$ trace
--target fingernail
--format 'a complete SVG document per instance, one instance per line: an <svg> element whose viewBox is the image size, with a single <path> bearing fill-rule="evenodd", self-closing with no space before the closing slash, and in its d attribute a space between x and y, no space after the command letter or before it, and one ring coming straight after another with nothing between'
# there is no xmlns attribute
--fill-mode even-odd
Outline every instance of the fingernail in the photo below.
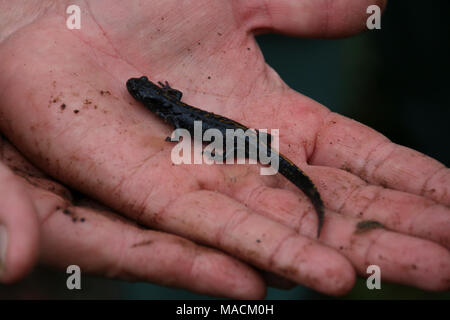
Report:
<svg viewBox="0 0 450 320"><path fill-rule="evenodd" d="M0 225L0 280L2 276L5 268L6 262L7 241L7 231L5 226L4 225Z"/></svg>

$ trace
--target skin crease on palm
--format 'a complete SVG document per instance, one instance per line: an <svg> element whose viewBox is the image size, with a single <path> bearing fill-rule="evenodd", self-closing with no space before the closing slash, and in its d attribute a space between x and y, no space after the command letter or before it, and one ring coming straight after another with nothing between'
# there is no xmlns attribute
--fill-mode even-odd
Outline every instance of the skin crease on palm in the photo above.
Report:
<svg viewBox="0 0 450 320"><path fill-rule="evenodd" d="M359 123L331 112L320 104L288 88L273 70L267 65L254 39L254 34L267 30L308 37L337 37L351 35L364 29L367 5L384 3L376 0L220 1L111 1L1 1L2 23L0 30L0 130L15 147L3 141L3 146L13 154L8 162L3 151L2 162L22 172L33 170L42 182L31 185L1 166L5 179L19 185L15 194L27 200L7 203L13 209L21 203L20 212L36 212L39 219L29 222L28 229L39 228L30 244L40 263L60 267L77 263L85 271L112 277L154 282L187 288L196 292L240 298L262 298L267 284L255 267L276 275L275 281L301 284L330 295L344 294L353 287L356 273L365 276L367 265L380 265L383 281L397 282L429 290L450 289L450 171L437 161L410 149L391 143L387 138ZM238 121L252 128L280 128L280 150L304 170L316 184L326 206L325 222L320 239L315 239L317 219L308 199L281 176L260 176L256 165L173 165L170 159L172 144L164 140L173 130L131 98L125 87L126 79L146 75L153 81L166 80L174 87L184 92L183 101ZM64 189L27 163L14 147L45 173L68 186L78 190L133 220L161 231L143 230L105 210L72 206L66 193L49 191L48 184ZM3 281L12 281L22 276L34 262L32 258L13 257L20 246L12 237L6 260L18 265L16 274ZM70 4L78 4L83 12L81 30L67 30L65 8ZM387 228L356 232L356 225L363 220L377 220ZM77 218L86 217L84 223L71 221L74 214ZM68 215L62 212L68 205L75 212Z"/></svg>

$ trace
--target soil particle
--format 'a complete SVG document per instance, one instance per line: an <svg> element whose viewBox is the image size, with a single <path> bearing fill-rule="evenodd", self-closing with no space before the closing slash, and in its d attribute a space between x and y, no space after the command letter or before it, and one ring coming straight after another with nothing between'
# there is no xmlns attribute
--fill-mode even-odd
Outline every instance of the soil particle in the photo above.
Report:
<svg viewBox="0 0 450 320"><path fill-rule="evenodd" d="M371 230L376 229L385 229L384 224L383 226L380 222L373 220L365 220L358 223L354 232L355 233L359 234L364 233Z"/></svg>
<svg viewBox="0 0 450 320"><path fill-rule="evenodd" d="M132 245L131 248L134 248L142 246L146 246L151 244L155 241L151 240L146 240L139 242Z"/></svg>

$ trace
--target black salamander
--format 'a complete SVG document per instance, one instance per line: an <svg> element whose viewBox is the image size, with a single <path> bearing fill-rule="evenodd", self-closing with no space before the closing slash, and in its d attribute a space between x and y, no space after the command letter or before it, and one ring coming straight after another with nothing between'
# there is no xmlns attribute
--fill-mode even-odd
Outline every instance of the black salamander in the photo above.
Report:
<svg viewBox="0 0 450 320"><path fill-rule="evenodd" d="M132 78L127 81L126 85L129 92L133 97L165 121L177 128L182 128L187 130L194 136L194 121L202 121L202 134L209 129L219 129L225 138L227 129L241 129L248 132L247 127L233 120L197 108L181 102L182 92L170 87L167 82L163 83L159 82L159 86L150 81L144 76L140 78ZM318 218L318 227L317 236L319 238L324 218L324 207L319 192L309 177L291 161L280 153L279 156L279 166L278 171L307 195L315 208ZM261 142L262 139L256 139L259 148L265 148L270 154L271 150L270 146L271 136L267 134L268 140L267 145ZM247 146L250 139L245 135ZM256 135L260 136L259 131L254 131ZM224 158L226 158L228 153L224 151ZM246 155L248 158L248 152L246 151Z"/></svg>

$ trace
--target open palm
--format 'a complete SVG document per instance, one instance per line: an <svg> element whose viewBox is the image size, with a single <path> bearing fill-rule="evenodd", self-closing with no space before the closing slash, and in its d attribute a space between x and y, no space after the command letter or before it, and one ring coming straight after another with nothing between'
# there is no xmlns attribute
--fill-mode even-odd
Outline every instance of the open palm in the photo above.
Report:
<svg viewBox="0 0 450 320"><path fill-rule="evenodd" d="M265 62L253 36L255 31L269 29L305 36L338 36L357 32L363 25L365 10L371 1L352 0L330 1L156 1L80 1L82 22L80 30L67 30L65 10L69 3L51 2L19 29L9 34L0 47L2 59L0 74L0 128L7 138L37 166L54 178L90 196L143 225L175 234L223 251L251 265L328 294L342 294L352 288L356 272L365 276L367 265L379 265L383 279L433 290L450 289L450 191L450 172L442 164L415 151L393 144L385 137L361 124L331 112L327 108L288 88ZM126 79L146 75L154 81L167 80L174 87L184 92L183 101L238 121L250 127L280 129L280 151L302 168L316 184L326 206L325 224L320 239L316 239L317 217L308 199L282 176L260 176L257 165L174 165L170 158L172 143L164 141L172 129L131 98L126 90ZM193 244L207 258L176 262L181 250L166 240L169 235L146 230L144 237L118 233L106 224L86 224L75 236L66 235L71 247L96 247L95 252L119 251L106 274L123 276L130 260L137 259L132 250L144 247L146 254L172 258L163 268L185 275L189 280L158 281L209 293L224 294L233 287L228 296L259 297L265 292L262 279L255 271L234 259ZM61 248L62 230L70 234L74 224L62 218L55 206L46 206L45 237L47 245ZM193 284L205 269L217 272L215 289ZM387 228L367 229L356 227L363 220L377 220ZM87 258L72 254L65 261L77 262ZM43 262L58 264L53 256L43 255ZM240 277L238 282L229 277Z"/></svg>

